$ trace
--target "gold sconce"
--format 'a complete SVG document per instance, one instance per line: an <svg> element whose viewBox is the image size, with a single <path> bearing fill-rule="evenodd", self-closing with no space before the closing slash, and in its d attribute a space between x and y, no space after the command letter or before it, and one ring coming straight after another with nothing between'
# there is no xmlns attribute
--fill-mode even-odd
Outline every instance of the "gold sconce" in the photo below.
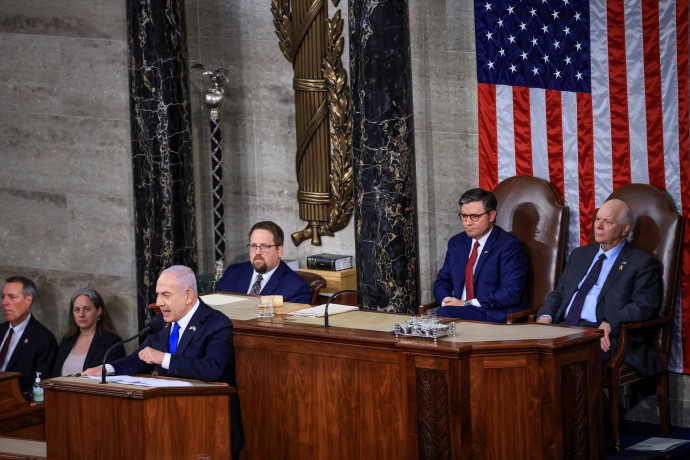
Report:
<svg viewBox="0 0 690 460"><path fill-rule="evenodd" d="M321 236L331 236L348 225L353 209L353 170L351 146L351 114L350 93L342 60L344 41L342 37L343 23L340 10L336 11L331 21L328 17L327 0L271 0L271 8L281 51L294 68L293 86L295 93L297 142L296 165L298 185L299 218L308 222L304 229L292 234L292 241L296 246L310 237L313 245L321 245ZM340 0L332 0L333 5L337 7Z"/></svg>

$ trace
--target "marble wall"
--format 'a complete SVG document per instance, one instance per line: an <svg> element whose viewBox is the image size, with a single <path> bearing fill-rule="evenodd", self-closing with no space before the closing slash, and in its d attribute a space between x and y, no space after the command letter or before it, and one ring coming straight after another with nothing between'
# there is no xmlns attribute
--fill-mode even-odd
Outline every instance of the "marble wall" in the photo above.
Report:
<svg viewBox="0 0 690 460"><path fill-rule="evenodd" d="M90 285L102 294L122 336L136 332L132 183L129 124L125 1L91 0L88 5L74 0L26 0L21 2L5 2L0 12L0 196L0 278L20 273L32 278L38 286L39 299L31 311L60 338L64 334L71 294L78 288Z"/></svg>

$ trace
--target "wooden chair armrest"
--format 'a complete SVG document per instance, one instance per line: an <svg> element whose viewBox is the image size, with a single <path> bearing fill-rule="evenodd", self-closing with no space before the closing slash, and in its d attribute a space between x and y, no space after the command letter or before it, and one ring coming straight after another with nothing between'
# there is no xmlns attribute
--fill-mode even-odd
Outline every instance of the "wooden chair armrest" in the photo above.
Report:
<svg viewBox="0 0 690 460"><path fill-rule="evenodd" d="M524 318L528 318L529 323L534 321L533 315L537 314L539 307L531 307L524 310L511 313L506 316L506 324L511 324L517 322L517 320Z"/></svg>
<svg viewBox="0 0 690 460"><path fill-rule="evenodd" d="M622 323L620 327L621 330L619 335L621 335L626 331L642 329L659 327L666 324L671 320L667 317L660 317L654 319L638 322Z"/></svg>
<svg viewBox="0 0 690 460"><path fill-rule="evenodd" d="M603 365L604 369L610 369L614 367L618 368L621 364L624 356L627 345L627 341L628 331L652 328L659 328L671 321L669 317L660 317L653 319L639 322L621 323L618 338L617 348L609 361Z"/></svg>
<svg viewBox="0 0 690 460"><path fill-rule="evenodd" d="M438 307L438 305L434 302L432 302L427 304L421 305L420 306L418 310L418 315L421 315L428 310Z"/></svg>

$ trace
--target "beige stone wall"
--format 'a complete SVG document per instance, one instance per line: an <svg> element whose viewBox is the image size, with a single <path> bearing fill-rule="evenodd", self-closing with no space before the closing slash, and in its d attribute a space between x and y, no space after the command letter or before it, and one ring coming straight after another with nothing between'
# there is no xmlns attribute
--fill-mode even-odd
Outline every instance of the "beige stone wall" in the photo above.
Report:
<svg viewBox="0 0 690 460"><path fill-rule="evenodd" d="M423 302L432 301L433 282L443 263L449 238L463 230L458 214L458 199L465 190L478 186L476 66L474 56L473 2L469 0L409 0L411 49L414 95L415 146L417 165L417 185L419 216L420 284Z"/></svg>
<svg viewBox="0 0 690 460"><path fill-rule="evenodd" d="M102 294L122 336L136 332L132 182L128 99L126 21L124 1L92 0L87 4L74 0L4 2L0 12L0 188L0 279L16 274L28 276L36 282L40 294L32 313L60 338L65 330L70 296L79 287L91 286Z"/></svg>

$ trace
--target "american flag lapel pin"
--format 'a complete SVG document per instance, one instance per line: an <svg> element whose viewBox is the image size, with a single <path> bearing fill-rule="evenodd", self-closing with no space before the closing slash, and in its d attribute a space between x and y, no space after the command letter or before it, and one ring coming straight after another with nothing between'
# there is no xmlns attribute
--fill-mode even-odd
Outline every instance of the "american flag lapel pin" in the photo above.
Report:
<svg viewBox="0 0 690 460"><path fill-rule="evenodd" d="M189 330L192 331L196 331L196 326L193 326L193 325L189 327Z"/></svg>

